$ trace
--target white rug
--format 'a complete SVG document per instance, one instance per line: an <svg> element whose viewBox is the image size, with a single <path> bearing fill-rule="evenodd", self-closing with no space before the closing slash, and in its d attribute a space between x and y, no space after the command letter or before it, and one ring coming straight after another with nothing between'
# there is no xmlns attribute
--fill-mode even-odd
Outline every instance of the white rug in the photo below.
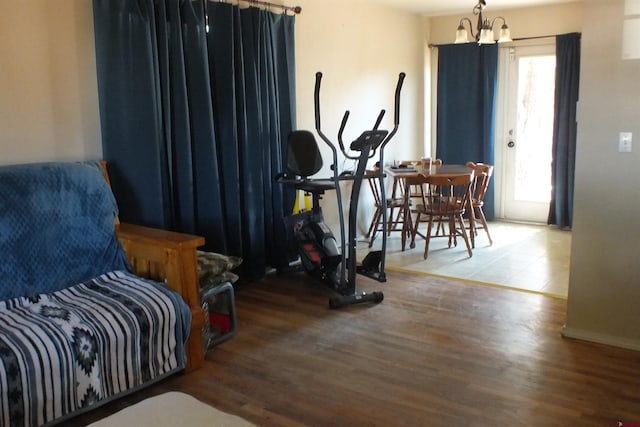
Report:
<svg viewBox="0 0 640 427"><path fill-rule="evenodd" d="M220 411L186 394L178 392L169 392L157 396L151 397L101 420L89 425L89 427L123 427L127 426L146 427L174 427L181 426L188 427L192 426L213 427L255 427L255 425L237 416Z"/></svg>

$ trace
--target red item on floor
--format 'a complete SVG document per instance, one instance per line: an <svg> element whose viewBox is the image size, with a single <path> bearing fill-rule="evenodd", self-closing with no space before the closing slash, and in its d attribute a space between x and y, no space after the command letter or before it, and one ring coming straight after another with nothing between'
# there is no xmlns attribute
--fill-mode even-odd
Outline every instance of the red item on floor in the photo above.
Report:
<svg viewBox="0 0 640 427"><path fill-rule="evenodd" d="M231 328L231 320L229 315L220 313L213 312L209 312L209 319L211 325L216 325L219 329L221 333L228 333Z"/></svg>

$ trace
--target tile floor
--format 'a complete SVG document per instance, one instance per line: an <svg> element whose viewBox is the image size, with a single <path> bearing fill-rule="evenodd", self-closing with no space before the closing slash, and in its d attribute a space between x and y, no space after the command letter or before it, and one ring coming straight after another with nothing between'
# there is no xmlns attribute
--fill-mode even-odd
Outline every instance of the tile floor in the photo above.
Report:
<svg viewBox="0 0 640 427"><path fill-rule="evenodd" d="M392 270L410 271L463 279L503 287L520 289L526 291L540 293L560 298L566 298L568 290L571 232L544 225L533 225L496 221L488 223L494 245L489 246L484 230L479 230L473 255L469 259L464 242L459 241L457 247L447 248L447 238L431 239L428 260L423 260L424 246L424 239L417 238L415 248L401 251L399 233L392 233L387 242L386 269ZM366 254L366 242L359 242L358 251ZM382 244L380 235L374 244L374 248Z"/></svg>

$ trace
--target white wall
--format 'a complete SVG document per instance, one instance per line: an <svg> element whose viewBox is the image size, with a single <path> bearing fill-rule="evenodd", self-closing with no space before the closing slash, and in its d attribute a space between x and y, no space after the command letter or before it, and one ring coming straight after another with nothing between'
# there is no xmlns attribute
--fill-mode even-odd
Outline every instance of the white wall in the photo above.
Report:
<svg viewBox="0 0 640 427"><path fill-rule="evenodd" d="M638 176L640 123L638 119L640 108L640 60L622 60L622 25L624 18L624 2L620 0L587 0L584 9L584 29L582 42L580 101L578 113L578 133L571 266L566 327L564 333L568 336L601 342L640 350L640 318L637 313L640 300L640 265L638 258L640 251L640 223L637 216L640 211L640 180ZM634 150L630 153L618 153L618 134L621 130L634 132Z"/></svg>
<svg viewBox="0 0 640 427"><path fill-rule="evenodd" d="M28 0L14 1L0 0L0 120L0 164L18 163L38 161L95 159L101 157L101 147L95 66L92 8L90 0L62 0L50 1Z"/></svg>
<svg viewBox="0 0 640 427"><path fill-rule="evenodd" d="M385 151L385 159L396 160L421 157L423 153L424 133L424 61L423 24L420 16L359 0L348 1L340 0L291 0L286 3L301 5L302 13L296 17L296 61L298 129L315 130L313 95L316 71L321 71L323 75L321 97L322 129L329 138L337 143L337 133L345 109L351 112L345 133L345 143L349 143L366 130L371 129L380 110L384 108L387 113L380 128L391 130L393 126L393 103L395 86L400 72L406 72L406 79L402 90L400 126L397 134ZM359 211L359 233L365 233L372 216L372 201L365 183ZM335 197L328 192L323 202L325 218L334 232L338 230ZM318 137L326 167L318 176L328 176L331 153ZM338 170L353 169L353 162L344 163L340 160ZM343 186L346 194L350 186Z"/></svg>

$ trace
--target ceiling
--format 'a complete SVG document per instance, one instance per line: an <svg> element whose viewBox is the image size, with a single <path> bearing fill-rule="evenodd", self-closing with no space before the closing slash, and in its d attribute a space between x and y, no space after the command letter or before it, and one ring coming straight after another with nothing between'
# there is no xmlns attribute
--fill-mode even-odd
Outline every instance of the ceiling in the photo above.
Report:
<svg viewBox="0 0 640 427"><path fill-rule="evenodd" d="M426 15L441 15L471 12L473 8L477 3L477 0L366 0L370 2L385 4L396 8ZM488 11L492 10L507 9L530 6L534 6L573 2L578 0L486 0Z"/></svg>

